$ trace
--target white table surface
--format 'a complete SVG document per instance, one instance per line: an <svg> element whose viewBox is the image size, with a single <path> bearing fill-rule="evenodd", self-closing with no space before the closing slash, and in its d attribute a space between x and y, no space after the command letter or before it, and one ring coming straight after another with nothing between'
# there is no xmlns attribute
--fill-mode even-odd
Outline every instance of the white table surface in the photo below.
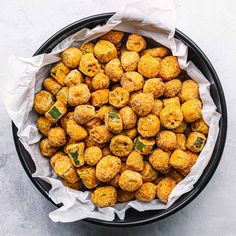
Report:
<svg viewBox="0 0 236 236"><path fill-rule="evenodd" d="M228 1L220 0L216 1L204 0L199 1L180 0L176 2L177 20L177 27L195 41L206 54L214 66L220 78L226 97L228 108L228 135L224 153L218 169L210 182L201 194L190 204L182 210L168 218L158 222L136 228L117 228L113 229L101 226L97 226L84 222L70 223L66 224L60 223L52 223L47 214L56 208L44 198L33 185L24 171L16 153L12 137L11 123L1 101L0 108L0 231L0 236L13 235L21 236L76 235L133 235L192 235L224 235L228 236L236 235L236 157L235 153L236 135L236 45L236 1L232 0ZM117 10L121 5L129 1L121 0L88 0L84 1L78 0L8 0L0 0L0 73L5 64L8 57L12 54L25 57L31 56L41 44L57 31L63 27L79 19L90 15ZM1 84L9 78L1 78Z"/></svg>

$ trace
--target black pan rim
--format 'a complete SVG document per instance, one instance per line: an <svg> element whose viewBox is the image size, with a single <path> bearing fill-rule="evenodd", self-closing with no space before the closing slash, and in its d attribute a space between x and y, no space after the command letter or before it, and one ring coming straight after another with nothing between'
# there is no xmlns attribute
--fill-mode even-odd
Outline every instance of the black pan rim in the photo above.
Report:
<svg viewBox="0 0 236 236"><path fill-rule="evenodd" d="M205 173L206 177L204 180L204 183L196 187L188 193L188 196L174 208L170 210L166 210L161 216L155 216L144 220L140 220L135 222L112 222L93 219L84 219L84 221L100 225L107 226L120 226L126 227L142 225L160 220L165 218L175 213L186 206L198 196L206 186L212 177L216 170L221 158L223 152L226 139L227 129L227 110L225 98L224 93L217 74L214 68L207 57L197 45L188 37L183 33L176 28L176 36L184 39L194 50L198 52L204 62L207 66L212 75L219 94L222 111L222 117L223 127L221 135L220 146L217 151L215 160L210 169ZM80 25L89 22L102 19L106 20L112 16L114 12L104 13L91 16L84 18L73 23L65 27L56 33L52 36L35 52L34 56L43 53L48 46L68 32ZM13 136L17 152L23 167L28 176L31 180L37 189L50 201L56 206L59 207L49 197L47 193L41 185L38 178L34 178L27 165L24 159L24 155L22 151L19 140L17 136L17 128L12 121L12 128Z"/></svg>

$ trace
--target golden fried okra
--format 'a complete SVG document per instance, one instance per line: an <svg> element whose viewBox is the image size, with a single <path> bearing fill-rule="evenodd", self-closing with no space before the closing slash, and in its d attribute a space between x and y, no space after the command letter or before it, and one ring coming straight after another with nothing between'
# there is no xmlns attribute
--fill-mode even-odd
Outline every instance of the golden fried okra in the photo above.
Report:
<svg viewBox="0 0 236 236"><path fill-rule="evenodd" d="M186 150L186 136L183 134L178 134L177 132L176 137L177 143L177 147L182 150Z"/></svg>
<svg viewBox="0 0 236 236"><path fill-rule="evenodd" d="M36 94L34 100L33 108L37 113L41 114L45 114L51 107L54 103L54 97L48 92L44 90L42 90Z"/></svg>
<svg viewBox="0 0 236 236"><path fill-rule="evenodd" d="M124 33L120 31L118 31L112 30L108 32L100 37L100 39L109 41L115 45L116 46L120 45L121 42L124 35Z"/></svg>
<svg viewBox="0 0 236 236"><path fill-rule="evenodd" d="M155 115L151 114L146 115L148 116L140 117L137 124L137 129L139 133L142 137L147 138L154 137L159 132L160 128L160 123L159 118Z"/></svg>
<svg viewBox="0 0 236 236"><path fill-rule="evenodd" d="M74 112L70 112L66 113L60 120L60 124L61 126L65 131L67 128L67 121L71 118L73 118L74 114Z"/></svg>
<svg viewBox="0 0 236 236"><path fill-rule="evenodd" d="M110 145L110 149L113 154L119 157L128 156L133 149L134 145L133 141L127 136L123 135L115 135L111 140Z"/></svg>
<svg viewBox="0 0 236 236"><path fill-rule="evenodd" d="M122 76L124 72L123 73L123 68L122 68L120 60L118 58L114 58L116 59L113 59L105 65L105 74L109 77L112 82L118 82L120 81Z"/></svg>
<svg viewBox="0 0 236 236"><path fill-rule="evenodd" d="M143 182L142 180L142 176L137 172L129 170L125 170L121 175L119 179L119 185L121 189L127 191L131 191L131 192L135 191L141 186Z"/></svg>
<svg viewBox="0 0 236 236"><path fill-rule="evenodd" d="M199 99L199 87L197 83L193 80L189 79L189 80L184 81L182 85L182 88L178 95L182 103L183 103L189 100L195 99Z"/></svg>
<svg viewBox="0 0 236 236"><path fill-rule="evenodd" d="M85 43L80 46L80 51L81 51L83 55L89 53L94 53L94 46L93 42L89 42Z"/></svg>
<svg viewBox="0 0 236 236"><path fill-rule="evenodd" d="M132 98L131 103L131 107L135 113L139 116L144 116L150 113L152 109L154 103L154 99L153 94L150 94L140 93L136 95L136 96Z"/></svg>
<svg viewBox="0 0 236 236"><path fill-rule="evenodd" d="M71 86L75 86L82 83L84 80L83 74L78 70L76 69L72 70L67 74L67 76L65 78L65 82L64 80L65 85L69 87Z"/></svg>
<svg viewBox="0 0 236 236"><path fill-rule="evenodd" d="M105 125L101 125L101 126L94 127L90 132L90 134L94 141L100 144L102 144L110 141L113 135L108 131Z"/></svg>
<svg viewBox="0 0 236 236"><path fill-rule="evenodd" d="M172 178L166 177L164 178L163 178L157 186L157 196L163 203L167 203L169 198L169 196L174 188L175 188L176 184L176 183Z"/></svg>
<svg viewBox="0 0 236 236"><path fill-rule="evenodd" d="M135 171L142 171L144 167L144 164L143 157L140 153L135 150L133 150L129 155L126 161L126 165L128 169Z"/></svg>
<svg viewBox="0 0 236 236"><path fill-rule="evenodd" d="M96 91L91 94L91 102L93 106L100 107L108 103L109 99L109 90L107 89L101 89Z"/></svg>
<svg viewBox="0 0 236 236"><path fill-rule="evenodd" d="M109 103L114 106L114 107L119 108L123 107L127 105L129 101L129 94L128 90L125 89L120 87L115 88L112 92L111 90L109 93Z"/></svg>
<svg viewBox="0 0 236 236"><path fill-rule="evenodd" d="M137 135L138 133L136 127L132 128L127 130L125 130L120 134L125 135L131 138L132 139L134 139Z"/></svg>
<svg viewBox="0 0 236 236"><path fill-rule="evenodd" d="M116 111L116 110L113 106L109 105L104 105L100 108L98 108L100 109L96 111L96 117L99 118L99 119L104 121L105 117L105 114L110 111Z"/></svg>
<svg viewBox="0 0 236 236"><path fill-rule="evenodd" d="M163 108L163 102L162 101L158 99L154 99L154 103L151 111L151 114L153 114L159 117L160 113L160 112Z"/></svg>
<svg viewBox="0 0 236 236"><path fill-rule="evenodd" d="M150 202L155 199L156 193L156 185L150 182L145 182L147 183L143 183L139 189L135 192L135 196L137 200L145 202Z"/></svg>
<svg viewBox="0 0 236 236"><path fill-rule="evenodd" d="M117 198L118 202L122 203L127 202L128 202L135 199L135 192L127 191L120 189L118 189L117 194Z"/></svg>
<svg viewBox="0 0 236 236"><path fill-rule="evenodd" d="M44 136L48 136L48 132L52 126L54 124L46 118L42 116L40 117L38 117L37 124L37 126L39 130Z"/></svg>
<svg viewBox="0 0 236 236"><path fill-rule="evenodd" d="M165 83L165 85L164 96L168 98L174 97L181 91L182 85L181 81L178 79L173 79Z"/></svg>
<svg viewBox="0 0 236 236"><path fill-rule="evenodd" d="M50 77L46 78L43 82L43 85L47 91L54 95L55 96L61 88L62 87L57 81Z"/></svg>
<svg viewBox="0 0 236 236"><path fill-rule="evenodd" d="M142 89L144 83L144 79L142 75L137 72L133 71L129 71L129 72L124 73L122 77L121 78L121 86L125 89L126 89L130 92L137 91L141 89Z"/></svg>
<svg viewBox="0 0 236 236"><path fill-rule="evenodd" d="M60 101L56 101L58 102L55 102L49 110L45 113L45 117L53 123L56 123L62 116L66 114L67 110L66 106Z"/></svg>
<svg viewBox="0 0 236 236"><path fill-rule="evenodd" d="M157 58L155 58L149 55L145 55L141 57L138 64L138 72L143 75L143 76L148 78L152 78L156 77L159 73L160 68L160 64Z"/></svg>
<svg viewBox="0 0 236 236"><path fill-rule="evenodd" d="M85 104L89 101L91 95L88 86L85 84L78 84L78 85L70 87L69 89L68 100L69 105L74 106Z"/></svg>
<svg viewBox="0 0 236 236"><path fill-rule="evenodd" d="M168 81L175 78L180 74L181 70L180 66L179 65L177 57L173 56L166 56L160 63L160 67L159 74L163 81Z"/></svg>
<svg viewBox="0 0 236 236"><path fill-rule="evenodd" d="M90 92L93 92L92 81L92 77L86 76L85 79L84 83L88 86Z"/></svg>
<svg viewBox="0 0 236 236"><path fill-rule="evenodd" d="M168 170L170 169L169 161L170 157L170 153L162 150L158 148L159 149L154 150L152 154L150 155L149 160L149 161L153 168L159 171L164 173Z"/></svg>
<svg viewBox="0 0 236 236"><path fill-rule="evenodd" d="M183 120L179 126L174 129L172 129L173 132L178 133L184 133L187 128L187 123Z"/></svg>
<svg viewBox="0 0 236 236"><path fill-rule="evenodd" d="M152 93L154 96L154 98L157 98L163 95L165 88L165 86L163 82L162 83L162 79L158 78L154 78L150 79L146 80L146 81L143 88L143 92L146 93Z"/></svg>
<svg viewBox="0 0 236 236"><path fill-rule="evenodd" d="M77 48L76 48L70 47L72 48L68 48L61 53L61 57L62 61L67 67L71 68L75 68L79 66L80 58L81 60L82 52Z"/></svg>
<svg viewBox="0 0 236 236"><path fill-rule="evenodd" d="M124 106L126 107L121 108L119 112L119 116L120 115L123 122L123 127L126 131L126 129L130 129L134 127L135 126L137 121L137 117L133 111L129 106Z"/></svg>
<svg viewBox="0 0 236 236"><path fill-rule="evenodd" d="M143 182L150 182L155 180L158 176L158 172L153 168L149 162L145 161L144 163L144 167L142 172L141 173L142 178Z"/></svg>
<svg viewBox="0 0 236 236"><path fill-rule="evenodd" d="M109 155L104 157L97 163L96 168L96 177L102 182L107 182L111 180L119 173L121 166L121 160L117 157L115 156Z"/></svg>
<svg viewBox="0 0 236 236"><path fill-rule="evenodd" d="M160 120L163 126L168 129L173 129L179 126L181 123L183 119L183 115L179 106L173 105L168 105L161 110L160 115Z"/></svg>
<svg viewBox="0 0 236 236"><path fill-rule="evenodd" d="M144 138L143 138L140 136L136 138L135 143L135 148L134 146L135 150L136 150L140 153L144 155L147 155L152 153L155 143L155 140L151 138L150 139Z"/></svg>
<svg viewBox="0 0 236 236"><path fill-rule="evenodd" d="M52 146L49 142L49 140L50 139L46 138L42 140L41 140L39 144L40 150L42 155L46 157L50 157L57 152L57 147Z"/></svg>
<svg viewBox="0 0 236 236"><path fill-rule="evenodd" d="M109 87L110 81L110 80L108 76L101 72L97 73L93 78L92 81L92 85L94 90L105 89L107 89Z"/></svg>
<svg viewBox="0 0 236 236"><path fill-rule="evenodd" d="M106 207L111 207L115 205L117 201L117 193L116 189L112 186L105 186L103 187L97 187L95 191L91 194L91 199L93 203L97 206L101 208Z"/></svg>
<svg viewBox="0 0 236 236"><path fill-rule="evenodd" d="M48 132L48 136L49 144L55 147L59 147L65 145L67 141L66 137L66 133L65 133L64 129L63 129L60 127L53 127L55 128L51 128Z"/></svg>
<svg viewBox="0 0 236 236"><path fill-rule="evenodd" d="M76 142L76 141L70 138L69 138L68 142L63 146L63 149L64 153L68 154L67 147L71 144L75 144Z"/></svg>
<svg viewBox="0 0 236 236"><path fill-rule="evenodd" d="M145 49L146 47L146 42L144 38L140 35L134 33L130 35L129 35L128 39L126 43L126 48L130 51L140 52L141 51Z"/></svg>
<svg viewBox="0 0 236 236"><path fill-rule="evenodd" d="M69 93L69 89L66 87L62 87L58 92L56 96L57 101L61 101L63 104L67 105L68 97Z"/></svg>
<svg viewBox="0 0 236 236"><path fill-rule="evenodd" d="M66 150L68 154L68 155L70 158L72 163L75 167L79 167L84 165L85 161L84 160L84 150L85 146L83 142L79 142L81 143L69 144L66 149Z"/></svg>
<svg viewBox="0 0 236 236"><path fill-rule="evenodd" d="M84 124L91 120L91 119L95 117L95 108L93 106L89 105L80 105L76 107L74 111L74 117L75 121L79 124Z"/></svg>
<svg viewBox="0 0 236 236"><path fill-rule="evenodd" d="M194 131L202 133L206 135L208 134L209 128L208 126L203 119L200 119L191 124L191 130Z"/></svg>
<svg viewBox="0 0 236 236"><path fill-rule="evenodd" d="M198 157L198 154L192 152L188 150L185 152L190 158L190 161L187 167L183 169L179 169L178 171L184 176L186 176L191 170L193 166L196 162Z"/></svg>
<svg viewBox="0 0 236 236"><path fill-rule="evenodd" d="M102 156L112 155L112 152L110 150L109 145L108 145L103 148L102 149Z"/></svg>
<svg viewBox="0 0 236 236"><path fill-rule="evenodd" d="M123 129L123 123L121 117L119 113L114 111L108 111L105 115L105 125L108 131L109 131L116 134L122 133L121 132Z"/></svg>
<svg viewBox="0 0 236 236"><path fill-rule="evenodd" d="M117 188L119 187L118 181L119 183L120 174L117 174L113 179L108 182L108 184L109 184Z"/></svg>
<svg viewBox="0 0 236 236"><path fill-rule="evenodd" d="M76 182L74 183L71 183L66 180L64 180L63 185L72 189L78 190L82 190L83 186L81 179Z"/></svg>
<svg viewBox="0 0 236 236"><path fill-rule="evenodd" d="M59 62L57 63L52 67L50 71L50 75L61 85L64 86L65 84L64 82L67 74L70 72L69 68L67 68L63 62Z"/></svg>
<svg viewBox="0 0 236 236"><path fill-rule="evenodd" d="M123 53L122 51L121 58L121 62L122 66L125 71L135 71L137 68L139 60L139 54L137 52L133 51L124 51Z"/></svg>
<svg viewBox="0 0 236 236"><path fill-rule="evenodd" d="M82 55L79 66L79 70L84 74L90 77L92 77L96 75L100 70L101 68L99 64L97 59L96 59L92 53L89 53Z"/></svg>
<svg viewBox="0 0 236 236"><path fill-rule="evenodd" d="M60 151L58 152L56 152L52 157L51 155L50 162L50 163L53 169L55 166L55 164L57 160L64 157L65 155L66 154Z"/></svg>
<svg viewBox="0 0 236 236"><path fill-rule="evenodd" d="M158 147L165 151L169 151L175 149L177 146L176 134L174 132L170 131L168 131L164 130L164 131L159 132L156 138L156 142Z"/></svg>
<svg viewBox="0 0 236 236"><path fill-rule="evenodd" d="M197 99L192 99L194 100L189 100L181 105L181 110L183 114L184 120L187 122L194 122L202 117L202 114L201 109L202 105L201 101Z"/></svg>
<svg viewBox="0 0 236 236"><path fill-rule="evenodd" d="M206 138L204 134L197 132L191 132L188 137L186 145L187 148L193 152L196 153L200 152L203 148L205 144L206 140Z"/></svg>
<svg viewBox="0 0 236 236"><path fill-rule="evenodd" d="M165 107L171 105L179 106L180 108L180 101L179 97L171 97L173 98L169 98L163 99L164 108Z"/></svg>
<svg viewBox="0 0 236 236"><path fill-rule="evenodd" d="M86 188L91 189L97 187L100 182L97 178L96 175L96 171L94 167L87 166L83 166L83 167L77 169L77 172L82 181L82 182Z"/></svg>
<svg viewBox="0 0 236 236"><path fill-rule="evenodd" d="M82 126L78 125L74 119L75 118L70 118L67 122L67 127L66 131L67 133L70 137L71 138L76 141L80 141L88 137L88 132L87 134L86 128L85 130Z"/></svg>
<svg viewBox="0 0 236 236"><path fill-rule="evenodd" d="M182 175L177 171L173 168L171 168L171 169L168 173L167 175L166 173L166 177L169 177L173 179L173 181L174 179L176 183L178 183L184 179L184 176Z"/></svg>
<svg viewBox="0 0 236 236"><path fill-rule="evenodd" d="M155 48L147 49L142 52L142 55L151 55L153 57L162 57L160 58L166 57L169 53L169 49L168 49L164 47L157 47Z"/></svg>
<svg viewBox="0 0 236 236"><path fill-rule="evenodd" d="M95 127L97 127L103 125L103 123L100 119L95 117L95 118L92 119L85 124L85 128L90 132L90 130L94 128Z"/></svg>
<svg viewBox="0 0 236 236"><path fill-rule="evenodd" d="M96 57L100 62L105 63L106 63L113 59L117 57L117 50L113 43L110 42L106 40L99 40L95 45L94 49L94 53Z"/></svg>
<svg viewBox="0 0 236 236"><path fill-rule="evenodd" d="M88 165L93 166L97 164L100 159L101 159L103 154L102 155L102 151L99 147L95 146L90 146L92 147L89 147L85 149L84 158L85 161Z"/></svg>
<svg viewBox="0 0 236 236"><path fill-rule="evenodd" d="M190 156L185 152L180 149L176 149L171 155L169 163L170 165L177 169L183 169L187 167L189 165L190 161Z"/></svg>
<svg viewBox="0 0 236 236"><path fill-rule="evenodd" d="M100 148L102 144L98 144L98 143L94 141L91 135L90 135L85 139L82 141L86 144L85 145L86 148L94 146L100 146Z"/></svg>

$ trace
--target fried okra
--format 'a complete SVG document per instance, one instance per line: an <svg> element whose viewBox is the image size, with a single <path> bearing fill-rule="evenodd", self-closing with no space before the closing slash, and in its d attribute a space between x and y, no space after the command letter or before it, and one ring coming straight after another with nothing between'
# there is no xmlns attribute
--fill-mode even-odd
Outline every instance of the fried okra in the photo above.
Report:
<svg viewBox="0 0 236 236"><path fill-rule="evenodd" d="M91 94L91 101L92 105L96 107L100 107L108 103L109 99L109 90L107 89L101 89L96 91Z"/></svg>
<svg viewBox="0 0 236 236"><path fill-rule="evenodd" d="M157 186L157 196L163 203L167 203L169 198L169 196L174 188L175 188L176 184L176 183L172 178L166 177L162 179Z"/></svg>
<svg viewBox="0 0 236 236"><path fill-rule="evenodd" d="M74 119L75 118L70 118L67 122L67 127L66 132L70 137L71 138L76 141L80 141L83 140L88 137L88 132L87 134L86 128L85 130L82 126L78 125Z"/></svg>
<svg viewBox="0 0 236 236"><path fill-rule="evenodd" d="M133 51L124 51L121 55L121 62L122 66L125 71L135 71L137 69L139 60L139 54L137 52Z"/></svg>
<svg viewBox="0 0 236 236"><path fill-rule="evenodd" d="M165 88L165 86L163 82L162 83L162 79L158 78L154 78L150 79L146 80L146 81L143 88L143 92L146 93L152 93L154 96L154 98L158 98L163 95Z"/></svg>
<svg viewBox="0 0 236 236"><path fill-rule="evenodd" d="M111 153L109 146L104 146L106 147L102 148L102 156L112 155L112 151Z"/></svg>
<svg viewBox="0 0 236 236"><path fill-rule="evenodd" d="M51 121L46 118L42 116L40 117L38 117L37 124L37 126L39 130L44 136L48 136L48 133L53 124Z"/></svg>
<svg viewBox="0 0 236 236"><path fill-rule="evenodd" d="M149 55L145 55L141 57L138 63L138 72L145 77L150 78L155 78L159 73L160 68L160 64L157 58L155 58Z"/></svg>
<svg viewBox="0 0 236 236"><path fill-rule="evenodd" d="M67 105L68 99L69 89L66 87L62 87L58 92L56 96L57 101L59 101L66 105Z"/></svg>
<svg viewBox="0 0 236 236"><path fill-rule="evenodd" d="M182 114L183 112L183 117L186 122L194 122L202 117L201 109L202 105L200 100L196 99L192 99L194 100L189 100L186 102L182 104L181 108Z"/></svg>
<svg viewBox="0 0 236 236"><path fill-rule="evenodd" d="M142 178L143 182L151 182L155 180L158 176L158 172L153 168L149 162L145 161L144 163L144 167L142 172L141 173Z"/></svg>
<svg viewBox="0 0 236 236"><path fill-rule="evenodd" d="M41 153L44 157L50 157L56 153L58 148L51 145L48 138L44 138L46 139L41 140L39 144L40 149Z"/></svg>
<svg viewBox="0 0 236 236"><path fill-rule="evenodd" d="M83 74L79 71L80 70L75 69L73 70L72 70L69 72L65 78L65 82L64 80L65 85L69 87L71 86L75 86L81 84L84 80Z"/></svg>
<svg viewBox="0 0 236 236"><path fill-rule="evenodd" d="M110 111L116 111L116 108L112 107L114 106L108 105L104 105L102 106L96 111L96 115L95 116L101 120L104 121L105 117L105 114Z"/></svg>
<svg viewBox="0 0 236 236"><path fill-rule="evenodd" d="M193 152L196 153L200 152L203 148L205 144L206 140L206 138L204 134L197 132L191 132L188 137L186 145L187 148Z"/></svg>
<svg viewBox="0 0 236 236"><path fill-rule="evenodd" d="M188 150L187 149L186 154L190 157L190 161L187 167L183 169L179 169L178 171L184 176L186 176L191 170L193 166L196 162L198 157L198 154L192 152Z"/></svg>
<svg viewBox="0 0 236 236"><path fill-rule="evenodd" d="M88 53L92 53L93 55L94 51L94 46L93 42L89 42L82 44L80 47L80 51L81 51L83 55Z"/></svg>
<svg viewBox="0 0 236 236"><path fill-rule="evenodd" d="M64 82L67 75L70 71L68 67L66 67L66 66L63 62L59 62L57 63L52 67L50 71L50 75L61 85L64 86L65 84Z"/></svg>
<svg viewBox="0 0 236 236"><path fill-rule="evenodd" d="M101 72L98 73L93 77L92 82L92 86L94 90L105 89L107 89L109 87L110 81L109 77L103 73Z"/></svg>
<svg viewBox="0 0 236 236"><path fill-rule="evenodd" d="M122 88L126 89L130 92L137 91L141 89L142 89L144 83L144 79L142 75L137 72L133 71L129 71L129 72L124 73L122 77L121 78L121 84Z"/></svg>
<svg viewBox="0 0 236 236"><path fill-rule="evenodd" d="M93 118L95 117L95 108L93 106L89 105L80 105L76 107L74 111L74 117L75 121L79 124L85 124Z"/></svg>
<svg viewBox="0 0 236 236"><path fill-rule="evenodd" d="M120 189L118 189L117 192L117 198L118 202L122 203L130 201L135 199L135 192L127 191Z"/></svg>
<svg viewBox="0 0 236 236"><path fill-rule="evenodd" d="M79 70L84 74L90 77L92 77L96 75L100 70L101 68L99 64L97 59L96 59L92 53L89 53L82 55L79 66Z"/></svg>
<svg viewBox="0 0 236 236"><path fill-rule="evenodd" d="M137 129L139 133L142 137L147 138L154 137L159 132L160 128L160 123L159 118L155 115L151 114L146 115L148 116L140 117L137 124Z"/></svg>
<svg viewBox="0 0 236 236"><path fill-rule="evenodd" d="M164 107L171 105L179 106L180 108L180 101L179 97L175 96L177 97L168 98L164 99L163 100Z"/></svg>
<svg viewBox="0 0 236 236"><path fill-rule="evenodd" d="M130 35L129 35L128 39L126 43L126 48L130 51L140 52L141 51L145 49L146 47L146 42L144 38L140 35L134 33Z"/></svg>
<svg viewBox="0 0 236 236"><path fill-rule="evenodd" d="M78 180L77 182L73 183L71 183L66 180L64 180L63 185L72 189L78 190L82 190L83 186L83 184L81 180L82 179Z"/></svg>
<svg viewBox="0 0 236 236"><path fill-rule="evenodd" d="M114 111L108 111L105 115L105 125L108 131L109 131L116 134L122 133L121 132L123 129L123 123L121 117L119 113Z"/></svg>
<svg viewBox="0 0 236 236"><path fill-rule="evenodd" d="M195 99L199 99L199 87L197 83L193 80L187 80L183 82L181 90L178 95L182 103L183 103L187 101Z"/></svg>
<svg viewBox="0 0 236 236"><path fill-rule="evenodd" d="M109 77L111 81L115 83L115 82L119 82L120 81L122 76L124 72L123 73L123 68L122 68L120 60L117 58L115 58L108 62L105 66L105 74Z"/></svg>
<svg viewBox="0 0 236 236"><path fill-rule="evenodd" d="M116 189L112 186L105 186L103 187L97 187L95 191L91 194L91 199L93 203L97 206L101 208L106 207L111 207L115 205L117 201L117 193Z"/></svg>
<svg viewBox="0 0 236 236"><path fill-rule="evenodd" d="M85 84L78 84L78 85L70 87L69 89L68 100L69 105L74 106L85 104L89 101L91 95L88 86Z"/></svg>
<svg viewBox="0 0 236 236"><path fill-rule="evenodd" d="M129 155L127 158L126 163L127 168L134 171L142 171L144 167L144 164L143 157L140 153L135 150L133 150Z"/></svg>
<svg viewBox="0 0 236 236"><path fill-rule="evenodd" d="M176 181L176 183L178 183L184 179L184 176L177 171L173 168L171 168L171 170L164 176L169 177Z"/></svg>
<svg viewBox="0 0 236 236"><path fill-rule="evenodd" d="M65 133L64 129L63 129L60 127L53 127L55 128L51 128L48 132L48 138L50 145L51 145L55 147L60 147L65 145L67 141L66 137L66 133Z"/></svg>
<svg viewBox="0 0 236 236"><path fill-rule="evenodd" d="M151 138L147 139L148 138L143 138L140 136L136 138L135 143L134 149L138 151L140 153L144 155L152 154L153 150L155 144L155 140Z"/></svg>
<svg viewBox="0 0 236 236"><path fill-rule="evenodd" d="M159 149L154 150L152 154L151 154L149 158L149 162L150 162L153 168L163 173L170 169L169 161L170 157L170 152L167 152L162 150L158 148Z"/></svg>
<svg viewBox="0 0 236 236"><path fill-rule="evenodd" d="M124 130L121 134L125 135L131 138L132 139L134 139L137 135L138 133L136 128L135 127L127 130Z"/></svg>
<svg viewBox="0 0 236 236"><path fill-rule="evenodd" d="M173 129L179 126L181 123L183 119L183 115L179 106L173 105L169 105L167 106L161 110L160 115L160 120L163 126L168 129Z"/></svg>
<svg viewBox="0 0 236 236"><path fill-rule="evenodd" d="M162 81L168 81L175 78L180 74L181 70L180 66L179 65L177 57L173 56L167 56L160 62L160 66L159 73L160 77L164 80Z"/></svg>
<svg viewBox="0 0 236 236"><path fill-rule="evenodd" d="M186 136L183 134L178 134L177 132L176 137L177 143L177 147L182 150L186 150Z"/></svg>
<svg viewBox="0 0 236 236"><path fill-rule="evenodd" d="M194 131L202 133L206 135L208 134L209 128L208 126L203 119L200 119L196 121L191 124L191 130Z"/></svg>
<svg viewBox="0 0 236 236"><path fill-rule="evenodd" d="M87 188L89 189L93 189L93 188L97 187L100 182L97 178L96 175L96 171L94 167L87 166L83 166L83 167L77 169L77 172L82 181L83 185Z"/></svg>
<svg viewBox="0 0 236 236"><path fill-rule="evenodd" d="M174 97L178 95L177 94L181 91L182 85L181 81L178 79L173 79L165 83L164 96L168 98Z"/></svg>
<svg viewBox="0 0 236 236"><path fill-rule="evenodd" d="M114 106L114 107L119 108L123 107L127 105L129 101L129 97L130 95L128 91L128 90L125 89L120 87L118 87L112 91L109 92L109 103Z"/></svg>
<svg viewBox="0 0 236 236"><path fill-rule="evenodd" d="M33 108L36 112L40 114L44 114L51 108L54 103L54 97L48 92L44 90L43 90L39 92L35 95L34 101Z"/></svg>
<svg viewBox="0 0 236 236"><path fill-rule="evenodd" d="M152 109L154 103L154 99L153 94L138 93L133 99L132 97L131 103L131 107L135 113L139 116L144 116L150 113Z"/></svg>
<svg viewBox="0 0 236 236"><path fill-rule="evenodd" d="M163 131L159 132L156 138L156 142L158 147L163 150L165 151L169 151L173 150L177 147L177 143L176 134L174 132L165 130L166 131Z"/></svg>
<svg viewBox="0 0 236 236"><path fill-rule="evenodd" d="M96 168L96 177L102 182L107 182L111 180L119 173L121 166L121 160L117 157L115 156L109 155L104 157L97 163Z"/></svg>
<svg viewBox="0 0 236 236"><path fill-rule="evenodd" d="M133 141L127 136L123 135L115 135L111 140L110 145L110 149L113 154L119 157L128 156L133 149L134 145Z"/></svg>
<svg viewBox="0 0 236 236"><path fill-rule="evenodd" d="M84 165L85 161L84 160L84 150L85 146L83 142L79 142L81 143L69 144L66 149L67 153L70 158L72 163L75 167L79 167Z"/></svg>
<svg viewBox="0 0 236 236"><path fill-rule="evenodd" d="M68 67L71 68L75 68L79 66L80 58L81 60L82 52L77 48L68 48L62 52L61 55L62 62Z"/></svg>
<svg viewBox="0 0 236 236"><path fill-rule="evenodd" d="M145 202L150 202L155 199L156 193L156 185L150 182L145 182L147 183L143 183L139 189L135 192L135 196L137 200Z"/></svg>
<svg viewBox="0 0 236 236"><path fill-rule="evenodd" d="M135 191L141 186L143 182L142 180L142 176L137 172L136 172L129 170L125 170L121 175L119 179L119 185L121 189L127 191L131 191L131 192Z"/></svg>
<svg viewBox="0 0 236 236"><path fill-rule="evenodd" d="M184 133L186 131L187 127L187 123L183 120L180 124L179 126L174 129L172 129L173 132L178 133Z"/></svg>
<svg viewBox="0 0 236 236"><path fill-rule="evenodd" d="M60 122L61 127L65 130L67 129L67 121L71 118L73 118L74 114L74 112L69 112L67 113L61 118L59 122Z"/></svg>
<svg viewBox="0 0 236 236"><path fill-rule="evenodd" d="M100 37L100 39L105 40L106 40L112 43L116 46L119 46L121 43L122 39L124 36L124 32L112 30L108 32Z"/></svg>
<svg viewBox="0 0 236 236"><path fill-rule="evenodd" d="M157 47L155 48L147 49L142 52L142 55L151 55L153 57L158 57L162 58L167 56L169 53L169 49L168 49L164 47Z"/></svg>
<svg viewBox="0 0 236 236"><path fill-rule="evenodd" d="M190 158L188 154L180 149L176 149L171 155L169 163L170 165L177 169L182 169L186 168L189 164L190 162Z"/></svg>
<svg viewBox="0 0 236 236"><path fill-rule="evenodd" d="M50 77L47 78L43 81L43 85L44 87L47 91L55 96L61 88L62 87L57 81Z"/></svg>
<svg viewBox="0 0 236 236"><path fill-rule="evenodd" d="M49 110L45 113L45 117L53 123L56 123L62 116L66 114L67 110L66 106L65 105L65 104L60 101L58 101L54 103Z"/></svg>
<svg viewBox="0 0 236 236"><path fill-rule="evenodd" d="M90 134L93 140L98 143L101 144L105 143L110 141L113 135L108 131L105 125L100 125L102 126L93 127L95 128L91 129Z"/></svg>
<svg viewBox="0 0 236 236"><path fill-rule="evenodd" d="M158 99L154 99L154 103L151 111L151 114L153 114L159 117L160 115L160 113L163 108L163 102L162 101Z"/></svg>
<svg viewBox="0 0 236 236"><path fill-rule="evenodd" d="M128 106L124 106L126 107L121 108L119 112L119 114L121 118L123 123L123 127L125 130L133 128L136 124L137 120L137 117L133 110Z"/></svg>

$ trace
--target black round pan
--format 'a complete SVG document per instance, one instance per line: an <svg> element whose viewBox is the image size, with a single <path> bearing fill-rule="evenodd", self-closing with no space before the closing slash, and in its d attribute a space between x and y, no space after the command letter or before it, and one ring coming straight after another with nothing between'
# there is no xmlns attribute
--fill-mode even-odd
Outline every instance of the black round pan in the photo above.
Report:
<svg viewBox="0 0 236 236"><path fill-rule="evenodd" d="M89 219L85 219L85 221L97 224L109 226L135 226L153 222L164 218L173 214L188 204L199 195L199 194L206 186L212 177L220 161L225 144L227 129L227 112L225 98L219 79L212 65L206 56L196 44L179 30L176 30L175 37L181 40L189 47L188 60L191 60L197 66L210 82L211 84L210 93L217 107L218 112L222 114L220 122L220 129L215 147L211 158L201 177L191 191L181 196L172 206L165 210L158 210L139 212L133 209L129 209L126 213L125 220L121 220L116 217L113 222L102 221L104 220ZM104 23L115 13L105 13L102 14L91 16L75 22L67 26L52 36L38 49L34 55L51 52L54 47L64 39L74 33L83 28L91 28ZM12 124L14 140L17 151L22 164L26 172L31 180L40 192L49 200L54 204L47 194L50 189L50 185L39 178L33 178L32 174L35 170L35 166L29 154L20 142L17 136L17 130L16 125Z"/></svg>

